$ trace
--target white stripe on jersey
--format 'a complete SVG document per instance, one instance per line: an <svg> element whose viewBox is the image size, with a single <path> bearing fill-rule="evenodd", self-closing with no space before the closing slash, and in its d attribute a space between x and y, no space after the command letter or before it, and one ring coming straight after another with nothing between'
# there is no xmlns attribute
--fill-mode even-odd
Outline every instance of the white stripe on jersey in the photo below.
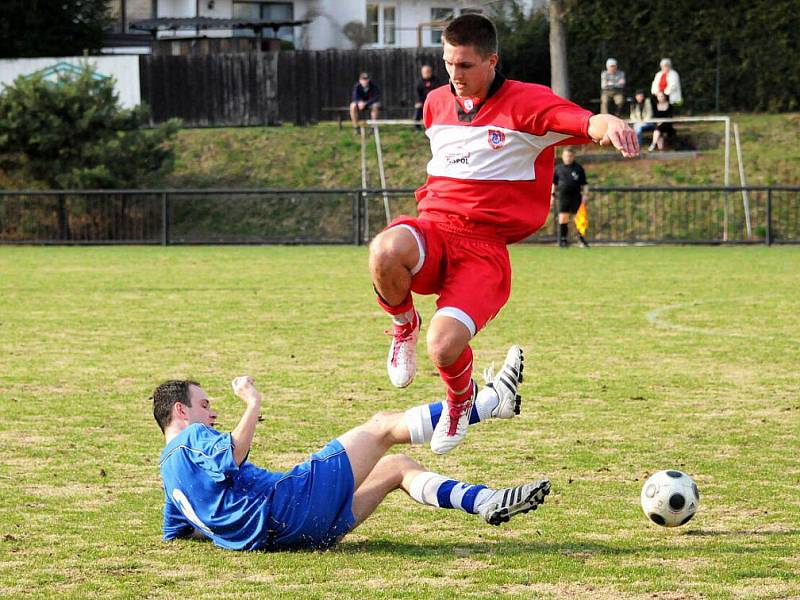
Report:
<svg viewBox="0 0 800 600"><path fill-rule="evenodd" d="M431 142L432 158L426 167L429 175L460 179L481 180L530 181L535 180L534 162L543 150L556 143L570 137L568 134L553 132L540 136L496 126L469 127L458 125L433 125L425 131ZM494 132L495 148L491 142L491 132Z"/></svg>

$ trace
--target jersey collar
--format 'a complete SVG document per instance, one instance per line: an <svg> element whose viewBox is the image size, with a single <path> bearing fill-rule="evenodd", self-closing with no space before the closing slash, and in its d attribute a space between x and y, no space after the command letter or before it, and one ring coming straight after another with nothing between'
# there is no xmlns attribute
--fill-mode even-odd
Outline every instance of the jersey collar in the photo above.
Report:
<svg viewBox="0 0 800 600"><path fill-rule="evenodd" d="M480 110L485 104L502 86L506 79L500 72L496 70L494 78L484 100L480 100L476 98L459 98L452 83L450 83L450 89L453 96L459 122L472 122Z"/></svg>

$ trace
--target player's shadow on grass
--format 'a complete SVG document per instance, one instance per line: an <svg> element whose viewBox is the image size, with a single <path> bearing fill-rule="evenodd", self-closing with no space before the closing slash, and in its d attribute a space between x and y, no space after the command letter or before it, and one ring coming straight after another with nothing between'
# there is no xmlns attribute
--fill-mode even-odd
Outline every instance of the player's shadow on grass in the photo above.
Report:
<svg viewBox="0 0 800 600"><path fill-rule="evenodd" d="M336 547L335 552L348 554L363 553L394 556L403 555L425 558L441 558L445 557L460 558L476 555L494 554L500 552L505 556L557 555L558 554L580 560L584 560L593 556L615 556L649 554L662 554L675 548L672 544L648 544L616 545L591 542L575 542L571 543L505 541L477 543L423 542L405 542L386 539L372 539L349 543L345 540ZM799 530L791 530L784 532L735 531L727 532L713 532L700 530L699 536L710 535L722 535L741 536L742 544L735 547L735 553L757 553L763 551L763 547L754 547L747 543L747 537L754 535L777 535L788 536L800 534ZM786 547L785 552L791 552L792 548Z"/></svg>
<svg viewBox="0 0 800 600"><path fill-rule="evenodd" d="M585 556L599 554L611 554L620 555L640 552L641 548L632 548L594 543L566 543L502 541L478 543L422 542L404 542L386 539L372 539L351 543L343 542L336 548L339 553L362 553L395 555L402 554L417 556L421 558L446 556L461 557L482 554L492 554L501 550L504 556L560 553L566 555Z"/></svg>
<svg viewBox="0 0 800 600"><path fill-rule="evenodd" d="M746 536L750 537L754 536L759 537L782 536L800 536L800 529L772 530L759 530L755 529L749 530L712 530L694 529L686 532L685 535L695 537L719 537L728 536L737 537Z"/></svg>

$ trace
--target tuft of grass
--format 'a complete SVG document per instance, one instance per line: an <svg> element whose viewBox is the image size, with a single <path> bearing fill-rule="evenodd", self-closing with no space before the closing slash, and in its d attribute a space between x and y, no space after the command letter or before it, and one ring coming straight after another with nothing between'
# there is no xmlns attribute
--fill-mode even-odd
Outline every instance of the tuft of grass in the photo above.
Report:
<svg viewBox="0 0 800 600"><path fill-rule="evenodd" d="M187 376L201 381L221 414L220 429L233 428L243 408L228 392L231 377L250 372L266 392L265 419L258 427L251 460L269 469L284 470L342 431L380 410L398 410L442 398L442 385L420 342L419 374L410 389L392 389L384 372L386 318L372 298L364 247L0 248L0 442L0 597L66 597L440 598L455 593L464 598L788 598L800 596L800 475L796 455L800 410L796 372L800 359L800 299L797 294L798 248L596 248L587 250L513 246L514 290L506 308L474 341L477 368L503 360L507 346L519 342L526 350L523 412L518 418L473 427L462 447L443 457L421 448L403 450L433 470L470 481L500 486L548 475L554 490L542 509L495 529L464 513L423 508L398 493L332 552L231 553L198 541L160 542L162 493L156 460L163 442L146 399L161 379ZM691 473L702 491L699 515L685 527L669 531L649 524L638 505L639 488L650 473L670 466ZM433 298L420 297L417 304L428 319L434 310Z"/></svg>

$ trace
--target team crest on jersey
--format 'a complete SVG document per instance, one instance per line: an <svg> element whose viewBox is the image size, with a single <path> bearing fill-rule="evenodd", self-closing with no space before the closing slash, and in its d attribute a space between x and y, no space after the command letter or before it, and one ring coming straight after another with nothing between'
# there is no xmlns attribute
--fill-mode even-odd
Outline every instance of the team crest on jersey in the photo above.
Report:
<svg viewBox="0 0 800 600"><path fill-rule="evenodd" d="M503 131L492 129L488 129L488 141L491 148L496 150L501 148L505 142L505 134Z"/></svg>

